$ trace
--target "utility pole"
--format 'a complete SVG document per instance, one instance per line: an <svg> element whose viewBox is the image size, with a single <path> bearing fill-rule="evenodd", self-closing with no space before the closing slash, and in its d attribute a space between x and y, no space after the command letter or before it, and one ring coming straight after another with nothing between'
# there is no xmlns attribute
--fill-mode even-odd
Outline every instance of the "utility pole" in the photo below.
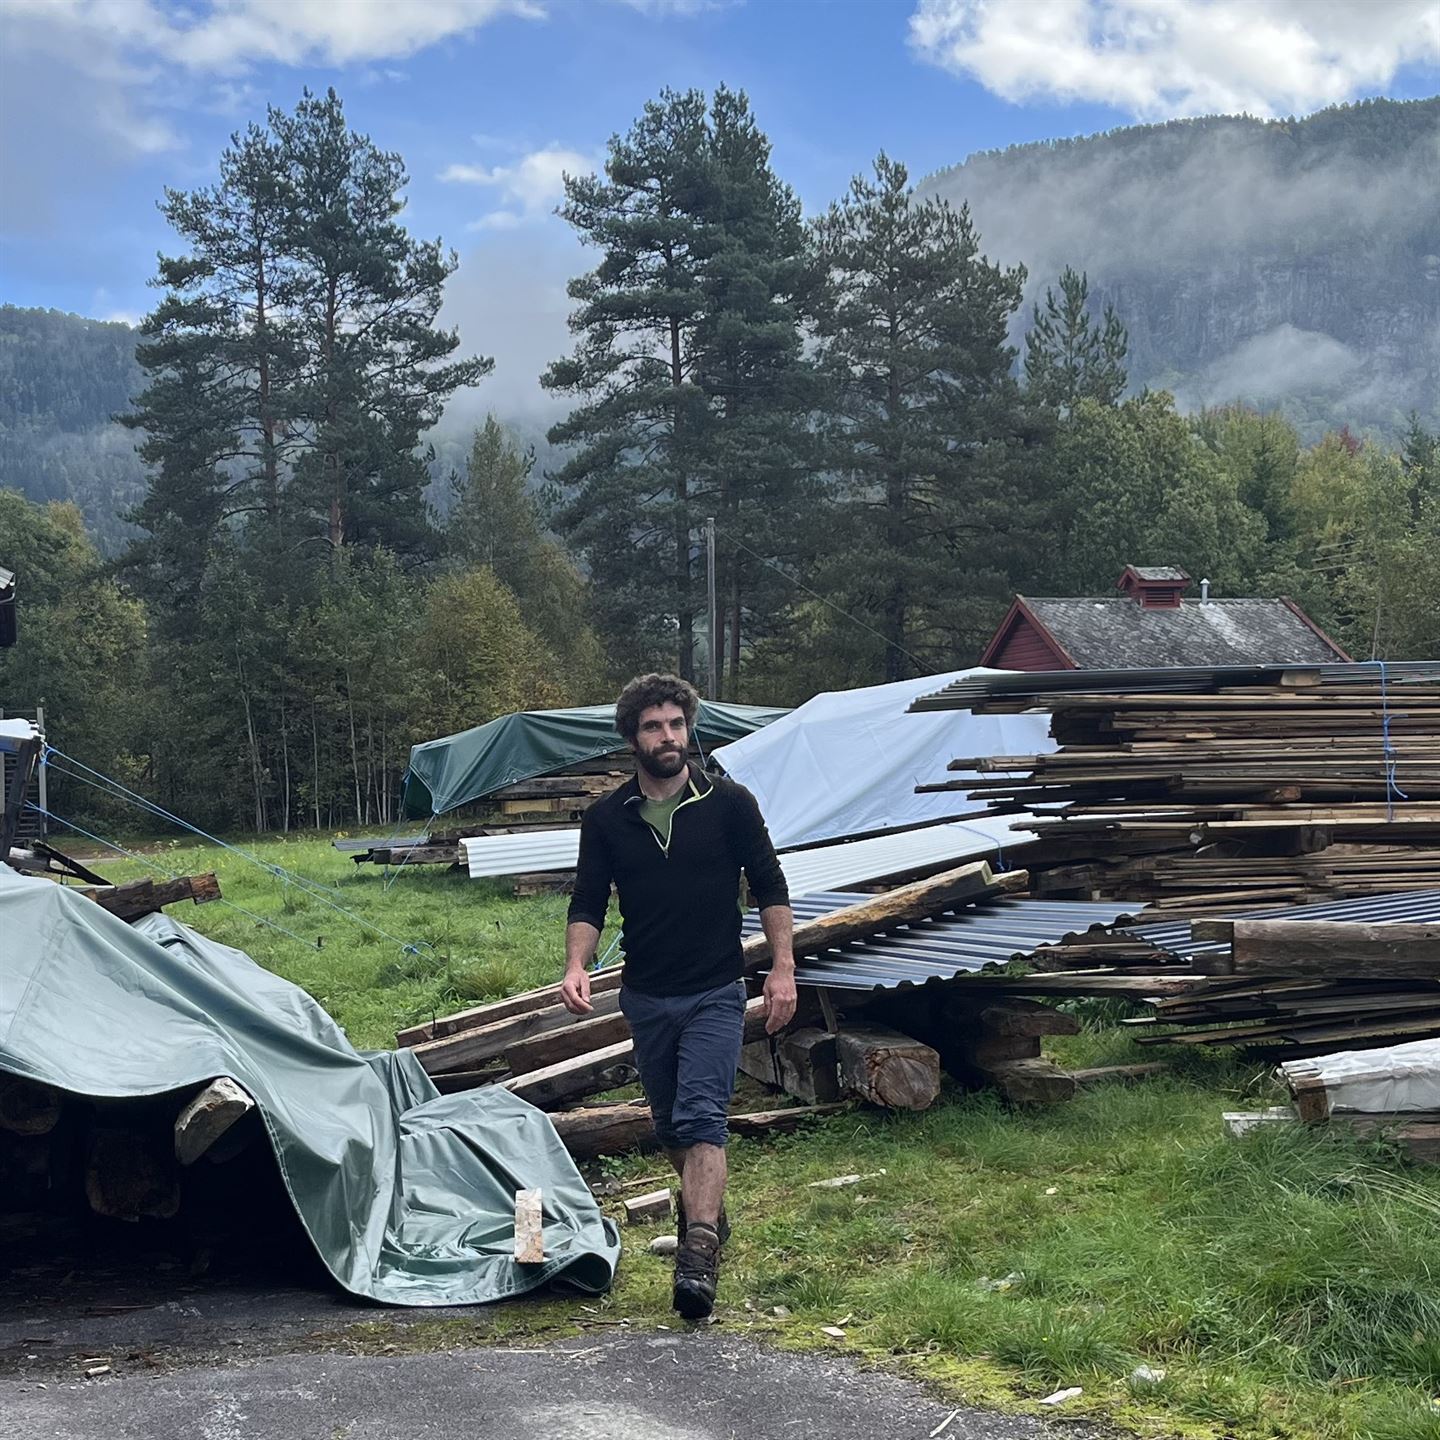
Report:
<svg viewBox="0 0 1440 1440"><path fill-rule="evenodd" d="M705 525L707 565L708 637L708 698L712 701L719 701L719 669L720 647L716 570L716 537L715 520L713 516L707 518Z"/></svg>

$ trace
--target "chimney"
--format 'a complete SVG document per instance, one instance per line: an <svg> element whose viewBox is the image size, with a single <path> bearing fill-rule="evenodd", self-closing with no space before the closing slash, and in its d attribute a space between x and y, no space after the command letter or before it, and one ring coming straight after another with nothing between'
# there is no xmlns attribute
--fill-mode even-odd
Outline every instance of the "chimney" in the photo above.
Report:
<svg viewBox="0 0 1440 1440"><path fill-rule="evenodd" d="M1203 578L1201 582L1201 594L1200 598L1202 603L1209 601L1210 583L1209 578Z"/></svg>
<svg viewBox="0 0 1440 1440"><path fill-rule="evenodd" d="M1190 577L1181 569L1173 566L1147 567L1127 565L1116 586L1144 609L1180 609L1182 593L1189 587Z"/></svg>

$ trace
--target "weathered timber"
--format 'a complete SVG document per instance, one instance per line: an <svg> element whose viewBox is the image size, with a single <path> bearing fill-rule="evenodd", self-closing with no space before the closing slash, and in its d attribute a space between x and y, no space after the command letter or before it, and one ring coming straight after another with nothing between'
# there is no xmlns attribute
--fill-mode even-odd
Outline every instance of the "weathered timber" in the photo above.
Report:
<svg viewBox="0 0 1440 1440"><path fill-rule="evenodd" d="M1415 1163L1440 1164L1440 1123L1430 1122L1413 1122L1399 1125L1393 1130L1388 1132L1386 1138L1403 1149L1409 1159Z"/></svg>
<svg viewBox="0 0 1440 1440"><path fill-rule="evenodd" d="M502 1018L489 1024L411 1046L422 1065L432 1075L460 1069L473 1069L485 1062L506 1054L509 1049L533 1037L551 1034L575 1034L581 1037L597 1033L584 1028L611 1017L619 1018L619 988L613 987L597 993L592 990L592 1015L575 1017L563 1005L555 1004ZM629 1030L621 1030L605 1042L583 1043L567 1052L572 1055L625 1036ZM566 1056L563 1048L541 1063L552 1063ZM538 1068L533 1061L525 1068Z"/></svg>
<svg viewBox="0 0 1440 1440"><path fill-rule="evenodd" d="M978 1018L981 1030L996 1037L1011 1037L1055 1035L1066 1035L1078 1033L1079 1023L1076 1017L1053 1007L1017 997L1006 1001L988 1004L980 1010Z"/></svg>
<svg viewBox="0 0 1440 1440"><path fill-rule="evenodd" d="M23 1077L0 1073L0 1129L20 1136L37 1136L47 1134L56 1127L63 1110L63 1098L59 1091L48 1085Z"/></svg>
<svg viewBox="0 0 1440 1440"><path fill-rule="evenodd" d="M742 1048L739 1069L750 1077L778 1087L808 1105L826 1104L840 1099L835 1036L812 1026L755 1041Z"/></svg>
<svg viewBox="0 0 1440 1440"><path fill-rule="evenodd" d="M1230 941L1231 963L1235 974L1290 974L1343 977L1440 978L1440 924L1369 924L1335 921L1241 919L1230 921L1201 920L1191 923L1195 939Z"/></svg>
<svg viewBox="0 0 1440 1440"><path fill-rule="evenodd" d="M1052 1105L1072 1099L1076 1089L1075 1077L1045 1058L1034 1057L1007 1061L990 1067L985 1071L988 1081L1007 1100L1014 1104L1033 1105Z"/></svg>
<svg viewBox="0 0 1440 1440"><path fill-rule="evenodd" d="M192 1164L210 1149L241 1118L255 1108L255 1102L239 1084L229 1077L219 1077L204 1088L182 1109L174 1124L174 1147L176 1159L184 1166Z"/></svg>
<svg viewBox="0 0 1440 1440"><path fill-rule="evenodd" d="M1170 1072L1171 1066L1166 1062L1144 1063L1090 1067L1069 1071L1070 1077L1078 1088L1087 1088L1111 1082L1132 1083Z"/></svg>
<svg viewBox="0 0 1440 1440"><path fill-rule="evenodd" d="M541 1108L548 1109L585 1096L631 1083L636 1077L633 1056L633 1041L627 1038L614 1044L584 1053L523 1075L513 1076L501 1083L508 1089ZM763 998L757 997L746 1004L744 1015L743 1040L756 1040L765 1033L766 1019Z"/></svg>
<svg viewBox="0 0 1440 1440"><path fill-rule="evenodd" d="M938 1098L940 1086L940 1066L938 1052L900 1032L875 1026L855 1026L842 1029L836 1038L836 1054L842 1090L870 1103L893 1109L924 1110Z"/></svg>
<svg viewBox="0 0 1440 1440"><path fill-rule="evenodd" d="M518 1264L538 1264L544 1262L542 1199L542 1191L537 1188L517 1190L515 1198L514 1233L514 1259Z"/></svg>
<svg viewBox="0 0 1440 1440"><path fill-rule="evenodd" d="M396 1034L397 1047L404 1048L482 1027L498 1021L560 1004L560 984L556 983L406 1028ZM623 966L616 966L591 975L592 1004L596 996L619 988L623 977Z"/></svg>
<svg viewBox="0 0 1440 1440"><path fill-rule="evenodd" d="M605 998L614 1000L613 1012L572 1020L571 1024L554 1027L506 1047L503 1053L506 1065L513 1074L520 1075L629 1038L630 1030L626 1017L618 1011L618 991Z"/></svg>
<svg viewBox="0 0 1440 1440"><path fill-rule="evenodd" d="M108 1126L93 1129L87 1143L84 1169L85 1191L92 1210L99 1215L133 1222L144 1217L167 1219L176 1215L180 1205L179 1170L171 1149L156 1134Z"/></svg>
<svg viewBox="0 0 1440 1440"><path fill-rule="evenodd" d="M79 892L119 918L130 921L155 912L167 905L189 899L198 905L219 899L221 894L218 880L213 872L158 882L148 877L109 887L82 887Z"/></svg>
<svg viewBox="0 0 1440 1440"><path fill-rule="evenodd" d="M674 1203L672 1191L667 1188L629 1199L623 1202L627 1223L632 1225L652 1223L656 1221L670 1219L674 1214Z"/></svg>
<svg viewBox="0 0 1440 1440"><path fill-rule="evenodd" d="M987 863L978 861L876 896L869 900L821 916L795 927L793 949L797 956L809 955L848 941L885 933L897 926L944 912L957 904L986 895L1024 889L1029 877L1024 870L995 875ZM770 959L768 942L762 934L748 938L743 947L745 968L752 971Z"/></svg>
<svg viewBox="0 0 1440 1440"><path fill-rule="evenodd" d="M613 1104L593 1104L551 1113L550 1118L562 1142L575 1160L589 1160L604 1155L615 1155L634 1150L649 1151L659 1148L648 1106L639 1100ZM750 1138L793 1132L809 1120L834 1114L848 1108L843 1102L822 1105L731 1115L727 1122L730 1134Z"/></svg>

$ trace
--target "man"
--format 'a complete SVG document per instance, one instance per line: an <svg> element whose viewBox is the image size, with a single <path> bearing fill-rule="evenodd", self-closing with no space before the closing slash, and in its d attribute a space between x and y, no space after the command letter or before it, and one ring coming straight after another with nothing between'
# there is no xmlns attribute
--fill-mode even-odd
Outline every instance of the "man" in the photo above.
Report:
<svg viewBox="0 0 1440 1440"><path fill-rule="evenodd" d="M673 675L644 674L628 683L616 704L616 727L635 755L636 777L589 808L582 822L576 882L568 914L563 1002L574 1015L591 1012L589 964L604 926L612 880L618 891L626 966L619 1004L632 1029L637 1066L659 1138L681 1180L680 1231L673 1290L673 1305L685 1319L704 1319L714 1307L720 1249L729 1232L722 1205L726 1183L726 1117L737 1071L746 994L742 971L739 877L743 868L771 949L771 968L763 989L767 1032L774 1033L791 1021L796 1007L791 910L783 873L754 798L744 787L689 766L687 752L699 701L693 686Z"/></svg>

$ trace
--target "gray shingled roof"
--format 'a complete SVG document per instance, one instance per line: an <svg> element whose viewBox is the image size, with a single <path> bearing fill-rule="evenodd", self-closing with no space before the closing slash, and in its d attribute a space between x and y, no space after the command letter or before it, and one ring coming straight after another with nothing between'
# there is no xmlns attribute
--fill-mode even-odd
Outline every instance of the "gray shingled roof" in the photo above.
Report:
<svg viewBox="0 0 1440 1440"><path fill-rule="evenodd" d="M1188 599L1178 608L1144 608L1131 598L1022 598L1031 611L1081 669L1181 666L1330 663L1345 659L1281 600L1249 599Z"/></svg>
<svg viewBox="0 0 1440 1440"><path fill-rule="evenodd" d="M1147 581L1185 581L1190 578L1184 570L1171 566L1144 567L1140 566L1127 566L1139 579Z"/></svg>

